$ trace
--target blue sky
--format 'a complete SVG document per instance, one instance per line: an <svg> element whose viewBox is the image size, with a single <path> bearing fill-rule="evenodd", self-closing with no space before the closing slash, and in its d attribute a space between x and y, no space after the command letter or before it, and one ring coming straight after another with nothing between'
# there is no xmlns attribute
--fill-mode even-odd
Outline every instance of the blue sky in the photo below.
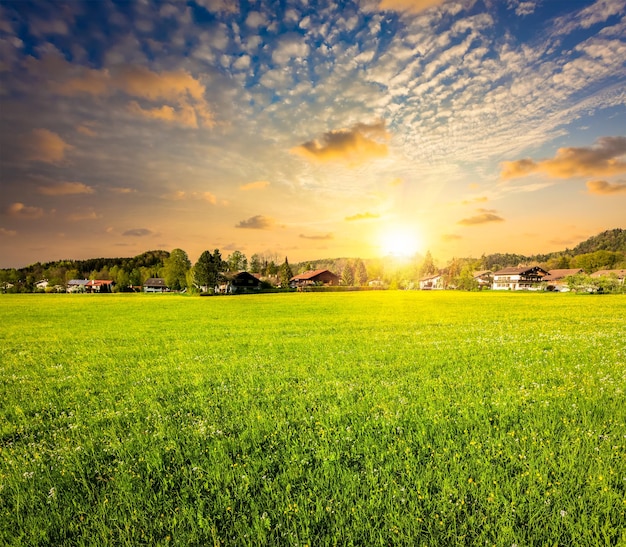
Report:
<svg viewBox="0 0 626 547"><path fill-rule="evenodd" d="M563 249L605 229L626 226L626 2L622 0L573 1L569 0L376 0L357 2L240 2L202 0L183 2L32 2L0 0L0 267L22 266L36 261L103 256L131 256L147 250L183 248L194 261L204 249L285 255L292 261L329 257L365 257L430 250L438 260L494 252L536 253Z"/></svg>

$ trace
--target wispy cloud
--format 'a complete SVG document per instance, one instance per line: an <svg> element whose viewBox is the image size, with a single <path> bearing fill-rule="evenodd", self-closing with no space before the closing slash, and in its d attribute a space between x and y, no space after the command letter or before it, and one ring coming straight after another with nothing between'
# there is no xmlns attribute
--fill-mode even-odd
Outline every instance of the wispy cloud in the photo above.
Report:
<svg viewBox="0 0 626 547"><path fill-rule="evenodd" d="M38 192L45 195L54 196L60 196L78 194L90 194L94 193L94 188L79 182L63 182L57 184L41 186L38 188Z"/></svg>
<svg viewBox="0 0 626 547"><path fill-rule="evenodd" d="M388 147L385 141L389 139L389 135L385 128L385 122L381 121L371 124L359 123L348 129L340 129L327 132L319 139L306 142L292 149L292 153L299 155L307 159L322 162L343 162L352 167L370 160L387 156L388 152Z"/></svg>
<svg viewBox="0 0 626 547"><path fill-rule="evenodd" d="M244 191L261 189L265 188L270 185L269 181L260 180L262 181L249 182L251 183L244 184L239 187L239 189Z"/></svg>
<svg viewBox="0 0 626 547"><path fill-rule="evenodd" d="M22 137L21 142L27 160L51 164L60 164L65 158L66 151L70 151L73 147L66 142L56 133L44 128L40 128L31 130L31 133Z"/></svg>
<svg viewBox="0 0 626 547"><path fill-rule="evenodd" d="M380 9L405 12L406 11L416 13L423 11L436 6L442 5L446 0L380 0Z"/></svg>
<svg viewBox="0 0 626 547"><path fill-rule="evenodd" d="M133 237L143 237L148 236L153 234L154 233L150 230L146 228L137 228L133 229L127 230L122 233L122 236Z"/></svg>
<svg viewBox="0 0 626 547"><path fill-rule="evenodd" d="M489 209L481 209L476 210L480 213L474 216L462 219L456 223L460 225L471 226L495 222L502 222L505 220L503 218L497 215L495 210Z"/></svg>
<svg viewBox="0 0 626 547"><path fill-rule="evenodd" d="M299 237L303 239L314 240L329 240L334 239L334 235L331 233L327 233L329 234L309 235L303 234L299 234Z"/></svg>
<svg viewBox="0 0 626 547"><path fill-rule="evenodd" d="M367 220L380 218L380 215L369 212L364 212L366 213L360 213L353 215L345 217L346 222L347 221L354 221Z"/></svg>
<svg viewBox="0 0 626 547"><path fill-rule="evenodd" d="M102 215L97 213L94 209L90 209L85 211L72 213L67 216L67 220L74 222L89 220L96 220L102 218Z"/></svg>
<svg viewBox="0 0 626 547"><path fill-rule="evenodd" d="M446 242L457 241L463 239L463 237L457 234L443 234L441 237L442 240Z"/></svg>
<svg viewBox="0 0 626 547"><path fill-rule="evenodd" d="M588 181L586 184L589 194L605 195L609 195L621 193L626 193L626 183L613 183L603 180L596 180L592 181Z"/></svg>
<svg viewBox="0 0 626 547"><path fill-rule="evenodd" d="M17 235L17 231L13 230L7 229L0 227L0 236L13 237Z"/></svg>
<svg viewBox="0 0 626 547"><path fill-rule="evenodd" d="M539 172L554 178L566 178L584 176L608 176L620 173L626 172L626 162L619 159L626 154L626 137L603 137L597 140L596 146L590 147L573 147L559 148L554 158L535 161L529 158L513 161L502 162L501 179L506 180Z"/></svg>
<svg viewBox="0 0 626 547"><path fill-rule="evenodd" d="M44 214L43 208L34 206L28 206L21 202L15 202L8 207L6 211L8 215L16 218L27 219L34 219L42 217Z"/></svg>
<svg viewBox="0 0 626 547"><path fill-rule="evenodd" d="M234 227L238 228L263 230L273 228L276 224L273 218L261 215L256 215L246 220L242 220Z"/></svg>

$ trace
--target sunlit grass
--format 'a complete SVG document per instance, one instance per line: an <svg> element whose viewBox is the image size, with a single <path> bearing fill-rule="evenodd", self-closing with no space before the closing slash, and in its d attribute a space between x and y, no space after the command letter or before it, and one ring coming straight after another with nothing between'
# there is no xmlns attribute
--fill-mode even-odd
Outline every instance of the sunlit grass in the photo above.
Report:
<svg viewBox="0 0 626 547"><path fill-rule="evenodd" d="M0 297L0 543L10 545L164 545L223 544L246 545L618 545L626 542L626 341L626 297L535 294L386 292L268 295L237 297L27 295Z"/></svg>

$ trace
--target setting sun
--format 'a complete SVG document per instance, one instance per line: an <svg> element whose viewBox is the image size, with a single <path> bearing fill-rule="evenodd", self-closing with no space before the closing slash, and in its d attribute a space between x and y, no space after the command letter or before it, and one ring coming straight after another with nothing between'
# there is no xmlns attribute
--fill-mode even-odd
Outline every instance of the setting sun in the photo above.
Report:
<svg viewBox="0 0 626 547"><path fill-rule="evenodd" d="M422 250L422 240L419 232L415 227L403 226L398 226L383 233L380 238L380 247L383 254L401 257L409 257L414 255Z"/></svg>

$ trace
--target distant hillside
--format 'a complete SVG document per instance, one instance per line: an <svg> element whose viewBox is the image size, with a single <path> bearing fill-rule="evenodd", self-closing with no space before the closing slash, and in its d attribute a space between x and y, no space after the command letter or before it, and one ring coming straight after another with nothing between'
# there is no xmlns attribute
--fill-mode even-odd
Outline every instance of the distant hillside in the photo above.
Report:
<svg viewBox="0 0 626 547"><path fill-rule="evenodd" d="M626 230L618 228L617 229L607 230L580 243L571 251L572 256L594 252L602 250L617 252L626 252Z"/></svg>

